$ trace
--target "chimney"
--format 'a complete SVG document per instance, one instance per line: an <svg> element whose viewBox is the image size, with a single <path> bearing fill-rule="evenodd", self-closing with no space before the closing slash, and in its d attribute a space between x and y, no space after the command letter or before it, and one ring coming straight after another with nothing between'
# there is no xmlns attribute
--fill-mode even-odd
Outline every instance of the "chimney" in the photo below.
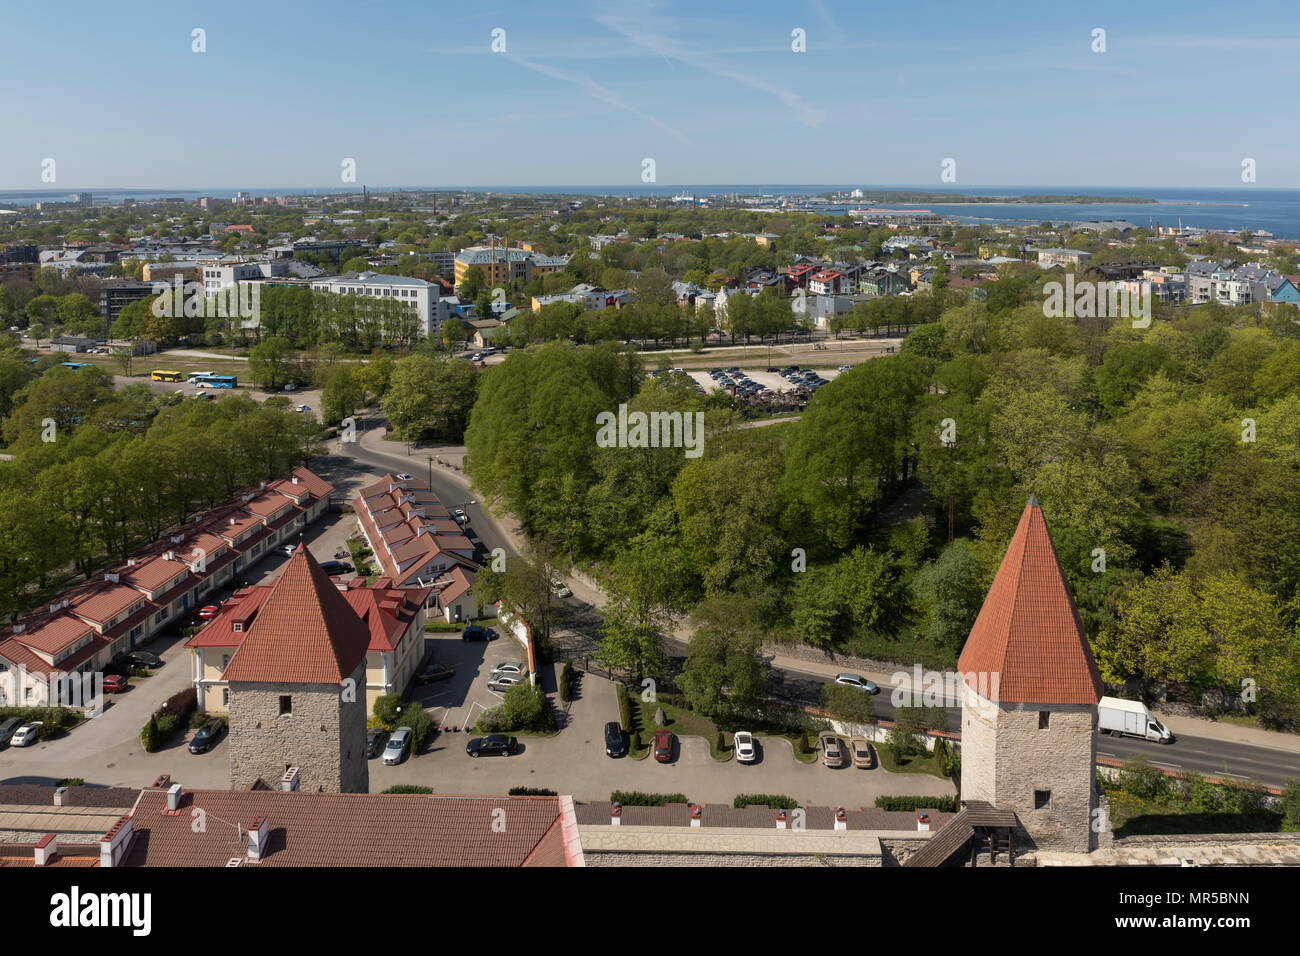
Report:
<svg viewBox="0 0 1300 956"><path fill-rule="evenodd" d="M836 807L834 830L847 830L847 816L844 807Z"/></svg>
<svg viewBox="0 0 1300 956"><path fill-rule="evenodd" d="M775 812L775 827L779 830L783 830L787 828L787 810L779 808Z"/></svg>
<svg viewBox="0 0 1300 956"><path fill-rule="evenodd" d="M260 815L248 826L248 857L252 860L260 860L266 855L269 832L269 825L266 815Z"/></svg>
<svg viewBox="0 0 1300 956"><path fill-rule="evenodd" d="M296 792L299 790L299 771L297 767L288 767L281 778L281 787L283 791Z"/></svg>
<svg viewBox="0 0 1300 956"><path fill-rule="evenodd" d="M132 567L136 566L137 562L137 558L131 557L133 558L128 558L126 563L128 567Z"/></svg>
<svg viewBox="0 0 1300 956"><path fill-rule="evenodd" d="M14 623L11 631L15 634L21 633L25 631L26 625L25 623Z"/></svg>
<svg viewBox="0 0 1300 956"><path fill-rule="evenodd" d="M917 828L918 832L927 832L931 830L929 814L919 808L916 812L917 824Z"/></svg>
<svg viewBox="0 0 1300 956"><path fill-rule="evenodd" d="M175 559L175 551L168 551L163 554L164 560L171 561Z"/></svg>
<svg viewBox="0 0 1300 956"><path fill-rule="evenodd" d="M690 825L693 827L700 827L702 824L702 806L695 804L690 804Z"/></svg>
<svg viewBox="0 0 1300 956"><path fill-rule="evenodd" d="M183 542L185 537L183 533L178 534L174 534L170 536L170 539L173 544Z"/></svg>
<svg viewBox="0 0 1300 956"><path fill-rule="evenodd" d="M167 791L167 807L168 811L175 812L179 811L182 792L182 787L178 782L170 786Z"/></svg>
<svg viewBox="0 0 1300 956"><path fill-rule="evenodd" d="M616 801L611 804L611 826L621 826L622 805Z"/></svg>
<svg viewBox="0 0 1300 956"><path fill-rule="evenodd" d="M65 797L64 796L67 790L67 786L60 786L55 789L53 797L53 806L63 806Z"/></svg>
<svg viewBox="0 0 1300 956"><path fill-rule="evenodd" d="M113 572L105 573L105 581L109 583L119 583L120 579L120 574Z"/></svg>
<svg viewBox="0 0 1300 956"><path fill-rule="evenodd" d="M291 482L296 485L300 483L300 480L298 474L293 474L291 478Z"/></svg>
<svg viewBox="0 0 1300 956"><path fill-rule="evenodd" d="M100 867L105 868L116 867L120 865L131 840L133 829L132 820L129 815L123 815L100 840Z"/></svg>
<svg viewBox="0 0 1300 956"><path fill-rule="evenodd" d="M264 480L260 482L260 486L259 490L264 491L267 486L267 482Z"/></svg>
<svg viewBox="0 0 1300 956"><path fill-rule="evenodd" d="M229 524L232 526L236 524L237 523L237 519L233 516L231 516L229 520Z"/></svg>
<svg viewBox="0 0 1300 956"><path fill-rule="evenodd" d="M51 864L58 851L58 844L57 835L47 832L35 846L34 857L35 866L41 867Z"/></svg>

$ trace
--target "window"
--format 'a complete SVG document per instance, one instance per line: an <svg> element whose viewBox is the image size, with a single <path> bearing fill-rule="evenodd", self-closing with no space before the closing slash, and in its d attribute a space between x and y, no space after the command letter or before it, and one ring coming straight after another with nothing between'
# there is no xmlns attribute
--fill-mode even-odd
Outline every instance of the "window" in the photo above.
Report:
<svg viewBox="0 0 1300 956"><path fill-rule="evenodd" d="M1051 790L1034 790L1034 809L1039 810L1050 809Z"/></svg>
<svg viewBox="0 0 1300 956"><path fill-rule="evenodd" d="M283 716L287 715L291 715L292 711L291 699L291 695L279 695L279 715Z"/></svg>
<svg viewBox="0 0 1300 956"><path fill-rule="evenodd" d="M1038 715L1038 729L1045 730L1049 728L1049 712L1045 711L1040 711Z"/></svg>
<svg viewBox="0 0 1300 956"><path fill-rule="evenodd" d="M223 671L228 664L231 658L231 654L224 654L223 653L221 667Z"/></svg>
<svg viewBox="0 0 1300 956"><path fill-rule="evenodd" d="M229 706L229 688L222 688L222 702L224 706Z"/></svg>

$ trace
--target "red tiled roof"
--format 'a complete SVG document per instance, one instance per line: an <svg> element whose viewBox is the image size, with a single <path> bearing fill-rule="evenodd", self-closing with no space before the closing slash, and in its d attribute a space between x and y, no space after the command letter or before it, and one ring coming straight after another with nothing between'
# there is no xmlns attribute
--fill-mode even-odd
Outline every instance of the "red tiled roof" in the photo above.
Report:
<svg viewBox="0 0 1300 956"><path fill-rule="evenodd" d="M971 687L978 690L977 675L991 675L997 676L997 702L1052 704L1097 704L1103 692L1101 678L1038 501L1031 496L960 657L958 667Z"/></svg>
<svg viewBox="0 0 1300 956"><path fill-rule="evenodd" d="M91 625L68 613L62 613L48 619L39 627L31 628L10 636L16 642L35 651L51 654L56 654L95 630Z"/></svg>
<svg viewBox="0 0 1300 956"><path fill-rule="evenodd" d="M80 617L99 623L105 622L138 602L145 600L145 596L138 590L126 584L106 582L94 582L94 589L79 597L71 597L70 611Z"/></svg>
<svg viewBox="0 0 1300 956"><path fill-rule="evenodd" d="M260 609L255 625L235 652L223 676L229 682L259 682L338 684L352 675L364 657L369 643L369 630L307 549L300 544Z"/></svg>
<svg viewBox="0 0 1300 956"><path fill-rule="evenodd" d="M209 824L201 834L192 833L191 814L165 815L166 791L145 790L132 812L133 843L124 863L128 866L226 866L229 860L247 858L247 836L241 842L235 830L264 815L268 824L268 852L256 866L483 866L498 867L564 865L565 855L561 805L557 797L455 797L389 794L334 794L259 790L186 792L190 806L204 810Z"/></svg>

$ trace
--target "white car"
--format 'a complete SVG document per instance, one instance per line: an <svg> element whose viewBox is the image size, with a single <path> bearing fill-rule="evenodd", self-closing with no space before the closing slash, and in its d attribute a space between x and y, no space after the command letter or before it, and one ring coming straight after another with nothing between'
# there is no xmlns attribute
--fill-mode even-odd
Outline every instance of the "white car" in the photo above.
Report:
<svg viewBox="0 0 1300 956"><path fill-rule="evenodd" d="M743 731L734 733L734 745L736 760L741 763L751 763L755 761L757 754L755 740L751 733Z"/></svg>
<svg viewBox="0 0 1300 956"><path fill-rule="evenodd" d="M555 596L562 599L570 597L572 593L571 590L563 580L558 579L551 581L551 590Z"/></svg>
<svg viewBox="0 0 1300 956"><path fill-rule="evenodd" d="M402 481L406 481L413 480L413 475L409 474L399 474L395 476L397 480Z"/></svg>
<svg viewBox="0 0 1300 956"><path fill-rule="evenodd" d="M17 730L10 742L12 747L24 747L33 745L37 740L40 729L44 723L40 721L35 721L24 725Z"/></svg>
<svg viewBox="0 0 1300 956"><path fill-rule="evenodd" d="M295 552L296 546L292 544L284 544L281 549L285 555L292 556Z"/></svg>
<svg viewBox="0 0 1300 956"><path fill-rule="evenodd" d="M836 676L835 683L853 687L873 695L878 694L880 689L875 683L858 675L849 673L841 673Z"/></svg>
<svg viewBox="0 0 1300 956"><path fill-rule="evenodd" d="M306 404L300 404L295 407L295 411L302 413L311 412L311 407Z"/></svg>
<svg viewBox="0 0 1300 956"><path fill-rule="evenodd" d="M495 676L503 675L520 676L527 675L528 669L524 663L515 661L507 661L493 667L491 673Z"/></svg>

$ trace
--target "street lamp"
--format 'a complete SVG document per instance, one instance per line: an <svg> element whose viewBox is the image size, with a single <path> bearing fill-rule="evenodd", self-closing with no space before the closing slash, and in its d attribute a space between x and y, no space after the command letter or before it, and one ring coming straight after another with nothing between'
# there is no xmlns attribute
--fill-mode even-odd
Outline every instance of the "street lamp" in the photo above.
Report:
<svg viewBox="0 0 1300 956"><path fill-rule="evenodd" d="M428 455L427 459L428 465L428 485L431 491L432 485L432 479L431 481L432 469L433 457Z"/></svg>

